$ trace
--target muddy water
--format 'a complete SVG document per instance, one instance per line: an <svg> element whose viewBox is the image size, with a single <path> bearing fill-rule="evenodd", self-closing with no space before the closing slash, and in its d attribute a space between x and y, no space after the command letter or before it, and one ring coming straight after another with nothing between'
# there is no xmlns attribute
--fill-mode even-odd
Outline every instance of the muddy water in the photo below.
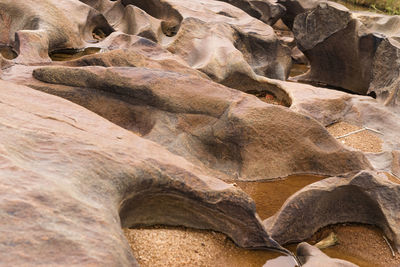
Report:
<svg viewBox="0 0 400 267"><path fill-rule="evenodd" d="M304 187L310 184L321 180L323 177L319 176L305 175L303 176L292 176L282 180L273 181L253 182L241 182L235 181L236 184L254 200L256 204L257 212L263 220L271 216L278 211L284 202L292 195Z"/></svg>
<svg viewBox="0 0 400 267"><path fill-rule="evenodd" d="M70 49L65 49L51 52L49 55L52 60L55 61L68 61L72 60L77 59L84 56L94 54L100 52L101 48L93 47L89 47L82 50Z"/></svg>
<svg viewBox="0 0 400 267"><path fill-rule="evenodd" d="M7 46L0 46L0 54L6 59L11 60L17 57L18 55L11 47Z"/></svg>

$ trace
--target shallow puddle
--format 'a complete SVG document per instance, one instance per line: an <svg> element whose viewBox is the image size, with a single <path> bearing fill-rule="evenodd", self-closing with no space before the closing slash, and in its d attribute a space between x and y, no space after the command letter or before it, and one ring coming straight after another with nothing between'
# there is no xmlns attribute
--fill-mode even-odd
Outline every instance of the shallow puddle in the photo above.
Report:
<svg viewBox="0 0 400 267"><path fill-rule="evenodd" d="M307 72L310 68L310 66L309 65L301 64L293 64L289 74L289 77L293 77L301 75Z"/></svg>
<svg viewBox="0 0 400 267"><path fill-rule="evenodd" d="M263 220L271 216L279 210L284 202L292 195L309 184L322 180L324 177L320 176L306 175L300 176L292 176L281 180L269 181L244 182L240 181L233 181L256 202L256 206L257 212Z"/></svg>
<svg viewBox="0 0 400 267"><path fill-rule="evenodd" d="M95 47L89 47L82 50L70 49L65 49L54 51L49 54L50 58L54 61L67 61L74 60L87 55L95 54L99 52L100 52L101 48Z"/></svg>
<svg viewBox="0 0 400 267"><path fill-rule="evenodd" d="M11 47L7 46L0 46L0 54L6 59L10 60L15 59L18 55Z"/></svg>
<svg viewBox="0 0 400 267"><path fill-rule="evenodd" d="M376 227L368 225L344 224L327 226L320 230L309 240L307 240L310 244L314 244L329 235L332 231L336 233L338 240L338 244L334 246L321 250L331 257L343 259L354 263L362 267L387 266L400 266L400 254L396 253L394 258L390 249L383 237L383 232ZM295 250L296 244L288 247L291 251Z"/></svg>

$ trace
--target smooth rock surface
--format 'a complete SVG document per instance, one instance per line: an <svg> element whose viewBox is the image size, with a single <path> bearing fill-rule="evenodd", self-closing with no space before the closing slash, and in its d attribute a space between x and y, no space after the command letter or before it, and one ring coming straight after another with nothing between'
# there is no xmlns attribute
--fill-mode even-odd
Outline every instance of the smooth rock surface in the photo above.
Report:
<svg viewBox="0 0 400 267"><path fill-rule="evenodd" d="M351 222L376 225L382 229L385 234L395 245L398 251L400 247L399 210L400 205L399 200L400 184L389 181L386 176L381 176L371 172L363 171L352 177L338 177L328 178L322 181L310 185L299 191L288 199L282 207L280 211L263 222L272 238L283 244L292 242L296 242L307 239L319 229L325 226L333 224Z"/></svg>
<svg viewBox="0 0 400 267"><path fill-rule="evenodd" d="M285 108L266 104L256 98L201 78L170 72L140 68L125 68L83 67L79 68L51 67L34 69L34 77L46 83L33 83L34 87L65 97L98 113L112 121L168 148L172 152L185 157L192 162L220 172L222 179L226 175L233 179L253 180L283 177L293 174L309 173L325 175L334 175L369 168L369 164L361 153L346 150L319 124L308 117L292 112ZM121 114L117 118L113 118L113 113L105 110L104 106L117 110L124 107L131 111L125 115ZM93 88L83 97L79 88ZM97 99L102 99L103 104L99 105Z"/></svg>
<svg viewBox="0 0 400 267"><path fill-rule="evenodd" d="M270 240L255 212L254 202L239 189L207 175L202 169L175 155L158 145L121 128L87 110L68 101L22 86L0 81L0 129L0 185L1 256L1 265L8 266L43 265L60 266L83 265L112 266L136 266L136 262L131 253L130 248L123 234L121 227L158 224L175 225L215 230L226 234L239 245L245 247L279 247L276 243Z"/></svg>
<svg viewBox="0 0 400 267"><path fill-rule="evenodd" d="M0 3L0 19L2 26L0 33L0 43L11 46L18 52L19 56L15 61L22 64L45 62L49 62L50 60L48 53L54 50L71 48L76 49L82 48L89 42L95 42L92 33L96 30L100 30L105 34L110 34L113 30L102 15L94 9L76 0L64 0L56 1L46 0L37 2L32 0L22 1L1 0Z"/></svg>
<svg viewBox="0 0 400 267"><path fill-rule="evenodd" d="M170 0L161 1L157 0L148 1L132 0L127 0L120 2L128 8L132 5L140 8L153 17L161 21L161 35L157 38L164 47L183 58L191 67L202 71L218 82L232 84L242 76L253 79L256 74L283 80L287 78L291 64L290 51L288 47L281 45L272 28L268 25L250 16L240 9L226 3L212 0L203 0L194 2Z"/></svg>

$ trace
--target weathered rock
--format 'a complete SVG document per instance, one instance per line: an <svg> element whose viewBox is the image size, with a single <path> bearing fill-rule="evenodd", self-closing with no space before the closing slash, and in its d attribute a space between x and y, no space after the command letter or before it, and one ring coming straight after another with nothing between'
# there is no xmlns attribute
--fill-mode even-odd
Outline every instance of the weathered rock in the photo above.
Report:
<svg viewBox="0 0 400 267"><path fill-rule="evenodd" d="M393 241L397 249L400 249L399 209L400 205L399 199L400 189L400 184L389 181L386 176L380 176L372 172L363 171L351 178L339 177L328 178L310 185L301 190L288 199L277 214L264 221L266 227L272 238L273 238L282 244L301 241L307 239L319 229L332 224L353 222L376 225L380 227L388 238Z"/></svg>
<svg viewBox="0 0 400 267"><path fill-rule="evenodd" d="M275 24L278 19L280 19L285 12L286 11L285 7L280 4L278 4L276 0L218 0L221 1L226 2L243 10L249 15L258 19L270 25Z"/></svg>
<svg viewBox="0 0 400 267"><path fill-rule="evenodd" d="M161 32L157 39L165 48L181 57L192 67L202 71L218 82L234 85L236 81L240 81L243 76L254 80L256 74L283 80L287 78L291 64L290 49L281 45L272 28L235 7L223 2L208 0L204 0L192 2L169 0L164 1L154 0L150 1L126 0L121 2L128 8L133 4L161 21Z"/></svg>
<svg viewBox="0 0 400 267"><path fill-rule="evenodd" d="M29 83L36 88L65 97L90 109L121 126L139 133L145 137L165 146L171 151L188 159L194 163L206 166L232 178L250 180L285 177L291 174L310 173L328 175L339 174L369 168L369 164L360 153L346 150L319 124L307 117L295 113L285 108L266 104L256 98L198 77L163 71L140 68L111 68L91 67L77 68L56 67L52 68L39 68L34 71L34 77L47 83ZM93 88L84 93L78 88ZM121 114L120 109L126 109L130 111ZM113 116L116 111L119 116Z"/></svg>
<svg viewBox="0 0 400 267"><path fill-rule="evenodd" d="M387 105L396 106L397 100L397 90L399 71L399 64L396 60L398 57L400 46L397 40L400 33L398 29L400 24L400 17L364 12L352 12L338 4L330 2L319 3L317 7L297 16L294 21L293 30L298 46L310 61L311 71L296 79L299 80L320 83L343 88L359 94L374 94Z"/></svg>
<svg viewBox="0 0 400 267"><path fill-rule="evenodd" d="M303 242L297 246L296 254L300 260L304 267L354 267L359 266L352 263L339 259L331 258L324 253L319 249L307 243Z"/></svg>
<svg viewBox="0 0 400 267"><path fill-rule="evenodd" d="M113 30L102 15L92 8L78 1L70 0L55 1L45 0L40 2L31 0L23 1L18 1L2 0L0 3L0 15L2 27L0 34L0 43L8 45L14 48L18 53L17 62L26 64L30 63L49 62L48 53L58 49L74 48L75 49L84 47L86 42L93 42L93 38L92 33L99 29L106 34L110 34Z"/></svg>
<svg viewBox="0 0 400 267"><path fill-rule="evenodd" d="M378 135L383 141L383 150L391 155L391 151L396 150L400 150L400 145L398 141L400 137L400 119L399 114L389 109L381 103L372 97L356 95L334 90L303 84L273 80L267 81L271 86L274 85L280 90L286 93L291 100L291 104L290 109L296 112L310 116L326 126L330 125L336 122L343 121L362 127L366 127L379 131ZM383 171L388 171L392 168L377 168Z"/></svg>
<svg viewBox="0 0 400 267"><path fill-rule="evenodd" d="M1 228L0 243L1 265L10 266L42 265L59 266L74 265L137 266L121 228L139 225L165 224L217 230L226 234L242 247L274 247L279 246L269 238L255 212L254 202L239 189L207 175L204 170L169 152L162 147L121 128L91 112L68 101L22 86L0 81L0 185L0 216Z"/></svg>
<svg viewBox="0 0 400 267"><path fill-rule="evenodd" d="M372 80L368 92L369 94L374 93L378 100L382 101L385 105L393 107L397 110L400 105L400 96L399 92L400 82L400 43L398 42L399 38L386 38L379 46L376 52L373 65ZM400 18L397 19L393 18L392 21L396 21L395 25L400 25Z"/></svg>
<svg viewBox="0 0 400 267"><path fill-rule="evenodd" d="M295 20L296 16L305 12L313 9L316 8L321 1L319 0L278 0L278 3L285 7L286 11L281 18L285 25L292 29L294 20Z"/></svg>

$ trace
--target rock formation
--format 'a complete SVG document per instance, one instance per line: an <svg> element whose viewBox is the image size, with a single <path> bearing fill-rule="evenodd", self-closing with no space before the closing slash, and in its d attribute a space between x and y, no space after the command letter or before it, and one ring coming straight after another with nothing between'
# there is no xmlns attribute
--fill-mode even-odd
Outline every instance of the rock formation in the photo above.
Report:
<svg viewBox="0 0 400 267"><path fill-rule="evenodd" d="M70 0L22 1L0 0L0 221L2 225L0 239L0 265L82 265L137 266L121 228L161 224L214 230L226 234L240 247L285 250L271 238L281 243L302 241L325 225L342 222L376 223L399 248L399 185L381 176L378 172L387 172L400 177L400 121L397 108L399 77L399 17L352 12L338 4L308 0L287 1L251 0L207 0L189 1L167 0ZM261 223L252 199L229 182L234 180L251 181L281 178L297 174L313 174L331 177L306 187L291 197L276 215ZM324 128L338 121L375 129L383 143L381 153L365 153L343 145ZM291 50L304 62L296 45L310 60L311 70L297 79L341 87L356 93L373 95L378 99L298 83L286 82L292 63ZM340 263L301 243L298 252L307 266L316 266L316 261ZM272 26L280 17L295 35L277 37Z"/></svg>
<svg viewBox="0 0 400 267"><path fill-rule="evenodd" d="M331 2L319 3L316 7L298 15L294 18L293 31L299 48L307 57L311 65L311 70L297 79L300 80L320 83L343 88L358 94L373 94L383 101L386 105L397 106L397 88L399 72L399 66L397 62L400 46L397 40L400 33L398 29L400 24L400 17L363 12L352 12L343 6Z"/></svg>
<svg viewBox="0 0 400 267"><path fill-rule="evenodd" d="M265 226L272 237L279 242L284 244L304 240L312 235L319 229L328 225L340 223L353 222L376 225L380 227L388 238L393 241L397 248L400 249L399 210L400 204L399 202L400 184L389 181L386 177L369 172L364 172L359 173L353 177L338 177L328 178L324 180L310 185L299 191L288 199L278 213L264 221Z"/></svg>
<svg viewBox="0 0 400 267"><path fill-rule="evenodd" d="M50 265L54 266L81 265L136 266L135 262L121 228L142 225L164 224L171 225L185 225L189 227L211 229L225 233L238 244L245 247L272 247L277 246L267 235L255 213L255 206L252 200L239 189L209 176L183 158L175 155L158 145L121 128L93 113L68 101L22 86L0 81L1 109L0 126L0 174L1 191L0 198L2 231L0 252L2 266L33 265Z"/></svg>

